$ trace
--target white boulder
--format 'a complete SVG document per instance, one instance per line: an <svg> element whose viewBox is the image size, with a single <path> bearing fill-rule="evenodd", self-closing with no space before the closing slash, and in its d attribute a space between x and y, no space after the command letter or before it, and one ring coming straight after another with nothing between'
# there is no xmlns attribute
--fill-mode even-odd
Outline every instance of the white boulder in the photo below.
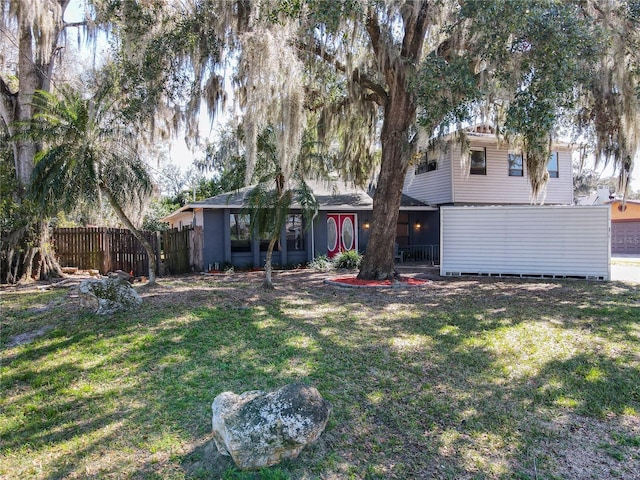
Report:
<svg viewBox="0 0 640 480"><path fill-rule="evenodd" d="M325 429L331 409L330 405L314 387L296 383L285 386L275 392L249 391L240 395L230 392L223 392L215 398L212 407L213 414L212 419L213 435L216 446L220 453L231 456L238 467L242 469L255 469L273 465L284 459L296 458L305 446L316 441Z"/></svg>

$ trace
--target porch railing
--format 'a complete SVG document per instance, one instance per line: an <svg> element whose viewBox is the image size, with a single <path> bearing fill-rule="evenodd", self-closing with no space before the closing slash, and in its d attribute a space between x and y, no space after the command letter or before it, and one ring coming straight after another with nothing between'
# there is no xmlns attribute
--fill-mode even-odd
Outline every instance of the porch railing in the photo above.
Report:
<svg viewBox="0 0 640 480"><path fill-rule="evenodd" d="M406 245L404 246L399 246L398 251L401 255L400 261L414 261L429 262L432 264L440 264L440 249L439 245Z"/></svg>

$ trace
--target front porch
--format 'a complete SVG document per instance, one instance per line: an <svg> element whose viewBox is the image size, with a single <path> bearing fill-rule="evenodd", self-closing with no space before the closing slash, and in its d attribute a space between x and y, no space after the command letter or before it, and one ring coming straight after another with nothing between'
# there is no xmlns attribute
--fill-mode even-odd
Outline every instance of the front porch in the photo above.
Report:
<svg viewBox="0 0 640 480"><path fill-rule="evenodd" d="M396 255L396 262L425 262L431 265L438 265L440 262L440 245L437 245L398 245Z"/></svg>

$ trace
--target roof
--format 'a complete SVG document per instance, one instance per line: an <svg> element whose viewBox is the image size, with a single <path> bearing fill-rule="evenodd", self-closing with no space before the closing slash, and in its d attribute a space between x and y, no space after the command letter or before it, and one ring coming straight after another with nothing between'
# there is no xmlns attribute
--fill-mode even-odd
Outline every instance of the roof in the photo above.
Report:
<svg viewBox="0 0 640 480"><path fill-rule="evenodd" d="M353 186L341 181L331 181L317 180L307 182L317 201L319 210L345 211L362 210L373 210L373 200L371 194L363 189ZM181 213L191 211L195 209L240 209L246 207L247 198L255 186L249 186L231 192L225 193L199 201L190 202L176 211L161 219L161 221L168 221L173 217ZM420 207L427 209L435 209L428 205L403 193L401 201L401 208L413 209ZM293 203L291 209L299 209L300 205Z"/></svg>
<svg viewBox="0 0 640 480"><path fill-rule="evenodd" d="M479 124L467 126L462 128L466 136L469 140L483 144L503 144L507 145L503 138L499 138L497 134L494 126L487 123L479 123ZM569 141L565 139L554 139L552 146L552 150L574 150L575 146ZM443 139L455 139L459 131L457 128L443 135Z"/></svg>

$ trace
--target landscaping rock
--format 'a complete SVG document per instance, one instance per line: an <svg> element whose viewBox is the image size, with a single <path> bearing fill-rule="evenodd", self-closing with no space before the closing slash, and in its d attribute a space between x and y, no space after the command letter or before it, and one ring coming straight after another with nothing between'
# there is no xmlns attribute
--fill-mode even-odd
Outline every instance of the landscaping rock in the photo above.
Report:
<svg viewBox="0 0 640 480"><path fill-rule="evenodd" d="M93 309L96 314L103 315L111 314L121 310L127 310L136 307L141 304L142 299L137 292L128 281L122 278L104 278L102 279L87 279L82 281L78 287L79 299L80 303L83 307Z"/></svg>
<svg viewBox="0 0 640 480"><path fill-rule="evenodd" d="M301 384L289 384L274 392L250 391L238 395L232 392L224 392L216 397L212 405L213 437L219 453L231 456L238 467L242 469L255 469L273 465L284 459L296 458L304 447L316 441L325 429L331 409L330 405L315 388Z"/></svg>
<svg viewBox="0 0 640 480"><path fill-rule="evenodd" d="M108 272L107 275L110 278L118 278L126 280L130 282L131 283L133 283L133 275L122 270L117 270L114 272Z"/></svg>

